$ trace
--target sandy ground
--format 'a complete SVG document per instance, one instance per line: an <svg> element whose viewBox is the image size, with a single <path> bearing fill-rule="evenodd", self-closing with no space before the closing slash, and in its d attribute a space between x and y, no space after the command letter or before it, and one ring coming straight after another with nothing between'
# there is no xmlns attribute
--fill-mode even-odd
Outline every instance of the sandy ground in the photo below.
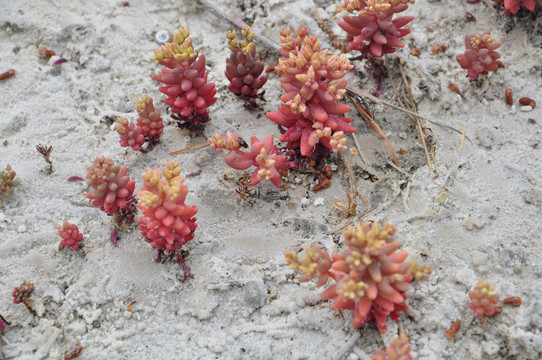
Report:
<svg viewBox="0 0 542 360"><path fill-rule="evenodd" d="M278 130L263 114L278 108L281 91L276 75L266 85L266 100L257 113L250 113L227 89L224 60L228 53L224 34L231 27L191 1L131 1L128 8L118 1L21 0L0 2L0 71L16 68L16 76L0 83L0 168L11 163L22 183L0 206L0 313L10 322L0 340L0 359L59 359L78 342L84 347L80 359L359 359L363 359L403 330L411 339L412 353L416 359L534 359L542 357L541 226L542 210L541 107L522 113L516 99L528 95L542 105L542 27L531 13L505 16L490 2L420 0L407 11L416 17L404 49L398 52L420 113L460 130L464 124L468 139L460 152L461 135L441 126L423 122L434 146L438 173L429 170L415 123L405 113L374 105L377 119L399 154L402 173L387 164L391 158L386 144L351 110L360 146L372 167L354 158L358 186L368 202L368 209L360 204L357 215L348 218L331 206L337 200L346 201L346 187L337 171L330 188L317 193L307 190L315 181L310 174L290 174L286 192L262 183L249 203L238 199L233 184L220 181L228 168L221 155L207 148L178 156L184 175L201 170L201 175L185 179L190 192L186 203L199 207L197 237L185 247L190 253L186 260L196 277L182 284L178 265L153 263L155 253L134 226L121 232L118 248L109 241L113 221L85 200L89 187L83 182L67 182L68 176L84 176L93 157L104 155L127 167L140 188L142 171L165 166L169 152L205 141L206 137L229 130L262 138ZM388 332L381 336L373 323L356 330L352 326L352 312L345 311L342 317L320 298L322 290L312 282L300 284L283 259L283 251L297 251L310 241L333 251L342 249L340 231L349 223L373 220L388 221L397 225L401 248L409 252L411 259L432 265L435 271L428 281L412 283L408 311L401 315L401 323L388 322ZM179 130L166 113L158 85L148 75L160 69L151 59L157 30L175 31L179 25L189 26L196 48L207 55L210 80L216 82L219 97L203 135L191 136ZM278 42L280 25L295 27L304 22L325 47L330 47L330 39L310 16L333 17L334 3L315 0L267 1L229 0L218 3L227 14L244 18L256 30ZM145 93L153 97L167 124L160 144L149 154L125 152L111 123L112 114L136 120L135 100ZM454 56L464 50L464 35L489 29L503 44L500 50L505 67L482 82L469 82ZM480 278L490 282L502 296L522 296L521 308L506 306L501 314L480 322L467 307L468 292ZM54 225L65 220L77 224L85 236L82 250L61 249ZM38 316L32 316L23 305L12 304L11 290L27 278L37 285L33 298L39 303ZM393 87L402 84L400 68L393 54L386 59L395 85L384 75L382 99L393 101ZM369 92L376 89L374 72L357 61L358 74L349 74L349 81ZM52 145L53 174L46 173L46 164L34 148L38 143ZM443 334L459 318L463 324L454 341ZM504 101L504 88L512 88L517 105L511 109ZM38 57L37 50L42 45L58 54L49 60ZM430 51L433 44L446 44L447 50L436 55ZM465 100L448 89L455 82L465 95ZM275 64L276 58L263 52L266 65ZM56 68L51 64L61 56L68 60ZM408 54L413 47L422 51L418 58ZM471 12L478 21L466 21L466 11ZM136 300L131 312L125 307Z"/></svg>

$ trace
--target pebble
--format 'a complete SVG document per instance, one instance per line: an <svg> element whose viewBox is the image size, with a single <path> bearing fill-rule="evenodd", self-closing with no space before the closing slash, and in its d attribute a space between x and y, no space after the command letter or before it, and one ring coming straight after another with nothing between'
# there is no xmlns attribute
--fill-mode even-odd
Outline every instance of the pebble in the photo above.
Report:
<svg viewBox="0 0 542 360"><path fill-rule="evenodd" d="M320 197L318 198L314 201L314 205L316 206L320 206L324 204L324 198Z"/></svg>
<svg viewBox="0 0 542 360"><path fill-rule="evenodd" d="M484 264L487 260L487 254L477 251L473 251L472 253L472 257L473 263L475 266L479 266Z"/></svg>
<svg viewBox="0 0 542 360"><path fill-rule="evenodd" d="M309 199L305 197L304 196L301 200L301 204L305 206L306 205L309 203Z"/></svg>
<svg viewBox="0 0 542 360"><path fill-rule="evenodd" d="M25 225L19 225L17 230L18 230L19 233L23 233L27 231L27 229Z"/></svg>
<svg viewBox="0 0 542 360"><path fill-rule="evenodd" d="M533 109L532 106L528 105L524 106L521 106L520 109L522 112L529 112Z"/></svg>
<svg viewBox="0 0 542 360"><path fill-rule="evenodd" d="M246 306L253 307L258 307L262 306L265 302L267 297L267 288L264 283L260 280L252 280L247 282L244 286L243 302Z"/></svg>

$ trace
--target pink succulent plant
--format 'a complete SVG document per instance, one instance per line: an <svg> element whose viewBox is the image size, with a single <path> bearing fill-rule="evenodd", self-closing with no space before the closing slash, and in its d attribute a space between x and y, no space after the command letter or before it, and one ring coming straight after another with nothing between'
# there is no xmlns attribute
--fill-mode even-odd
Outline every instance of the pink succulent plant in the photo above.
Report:
<svg viewBox="0 0 542 360"><path fill-rule="evenodd" d="M494 51L503 44L499 41L495 41L495 37L491 36L490 31L487 30L477 35L474 34L466 35L465 40L466 50L464 54L457 55L456 58L461 67L468 70L467 76L475 80L479 75L487 75L489 71L493 71L497 70L499 66L496 60L500 58L500 53Z"/></svg>
<svg viewBox="0 0 542 360"><path fill-rule="evenodd" d="M78 228L75 224L71 224L67 221L64 221L63 226L55 225L55 227L58 231L59 234L62 239L60 245L67 247L71 247L74 251L81 247L80 243L83 238L83 234L79 232Z"/></svg>
<svg viewBox="0 0 542 360"><path fill-rule="evenodd" d="M337 24L349 34L353 36L353 40L349 44L350 50L357 50L362 52L364 58L382 57L382 55L394 52L396 47L403 48L404 44L400 39L412 31L408 29L401 28L413 20L414 16L404 16L393 19L395 14L405 11L410 3L414 3L414 0L346 0L340 5L346 10L354 15L348 15L343 17L343 21Z"/></svg>
<svg viewBox="0 0 542 360"><path fill-rule="evenodd" d="M485 317L492 316L501 312L502 310L502 306L496 306L498 299L498 295L495 291L495 288L491 286L487 281L480 280L476 286L473 290L468 293L471 301L468 303L468 307L474 311L476 317Z"/></svg>
<svg viewBox="0 0 542 360"><path fill-rule="evenodd" d="M87 183L92 186L94 190L88 193L86 197L93 200L92 205L96 206L109 215L115 215L117 219L117 223L128 223L132 221L133 214L136 210L134 206L135 202L133 195L135 188L135 181L130 179L127 168L115 165L111 159L102 156L96 158L91 166L87 167L87 176L86 174Z"/></svg>
<svg viewBox="0 0 542 360"><path fill-rule="evenodd" d="M27 307L28 308L28 302L32 299L30 298L35 289L35 285L28 280L25 280L19 287L15 287L12 293L13 301L15 304L24 303Z"/></svg>
<svg viewBox="0 0 542 360"><path fill-rule="evenodd" d="M117 122L120 123L116 126L116 130L120 137L119 143L123 147L131 147L135 151L140 151L142 146L145 142L145 137L142 133L140 127L136 126L133 122L129 121L125 118L117 117Z"/></svg>
<svg viewBox="0 0 542 360"><path fill-rule="evenodd" d="M215 96L216 92L215 84L207 82L207 73L205 67L205 57L202 53L198 58L198 51L194 50L188 29L179 28L179 33L175 34L172 42L161 45L161 50L155 49L153 60L164 66L161 74L151 74L153 79L166 84L158 90L169 97L163 101L171 107L172 117L177 120L179 126L191 130L201 130L203 124L209 120L208 109L216 100Z"/></svg>
<svg viewBox="0 0 542 360"><path fill-rule="evenodd" d="M236 39L236 31L228 31L227 36L231 52L230 56L226 59L227 64L225 74L230 82L228 89L236 95L248 101L255 98L260 98L264 92L259 92L262 87L267 81L267 76L261 76L264 69L264 63L257 59L255 47L253 41L254 35L246 25L241 32L244 39L240 43ZM253 99L251 104L255 106Z"/></svg>
<svg viewBox="0 0 542 360"><path fill-rule="evenodd" d="M376 221L372 226L367 223L357 224L355 228L349 227L344 234L344 242L348 247L347 251L330 255L325 250L321 250L317 245L312 247L307 244L306 251L307 256L299 261L297 253L287 252L285 256L290 268L298 270L303 274L299 281L308 281L314 278L318 279L317 286L324 286L330 277L336 282L326 289L322 296L323 300L335 299L331 304L331 308L354 310L354 319L353 326L357 329L374 318L380 333L386 333L386 320L389 316L394 320L399 321L399 313L409 308L404 302L407 298L406 292L413 277L422 279L431 272L431 267L424 265L419 266L415 263L404 262L408 255L405 251L397 252L399 244L392 238L396 231L396 227L385 222L382 227Z"/></svg>
<svg viewBox="0 0 542 360"><path fill-rule="evenodd" d="M185 272L182 282L184 282L187 276L192 276L182 257L180 251L183 245L194 238L194 232L197 227L194 215L198 212L196 206L189 206L184 203L189 189L183 184L184 178L180 176L181 169L178 162L172 161L167 163L167 167L163 169L161 174L158 169L149 169L142 175L144 183L142 189L138 206L144 215L138 218L140 232L158 253L157 261L162 260L162 255L167 255L171 260L174 256Z"/></svg>
<svg viewBox="0 0 542 360"><path fill-rule="evenodd" d="M339 102L344 96L347 83L342 78L352 67L347 58L336 55L328 57L327 50L320 51L320 45L316 36L308 37L308 31L305 25L301 23L301 29L295 29L296 38L292 38L290 29L280 28L282 47L279 52L284 58L279 59L279 65L275 67L275 71L281 75L280 80L285 93L280 98L286 104L279 106L278 111L268 112L267 117L278 124L282 134L280 141L286 143L288 148L298 151L302 157L324 158L332 150L338 150L330 143L334 138L334 134L338 132L347 133L355 133L355 128L349 124L352 119L342 116L351 108L347 105Z"/></svg>
<svg viewBox="0 0 542 360"><path fill-rule="evenodd" d="M410 354L410 346L408 337L403 333L401 333L400 337L397 337L392 340L386 350L386 355L381 349L377 349L374 355L366 360L412 360L413 358Z"/></svg>
<svg viewBox="0 0 542 360"><path fill-rule="evenodd" d="M211 147L218 151L222 151L223 147L231 151L226 156L225 161L229 166L237 170L246 170L252 166L256 167L251 177L251 181L250 185L255 185L264 180L270 180L276 187L280 187L281 183L281 177L279 170L286 168L286 156L278 154L278 148L273 144L274 136L270 135L261 142L254 135L251 139L251 151L241 151L237 134L228 133L226 142L224 142L221 136L217 134L214 139L209 139Z"/></svg>
<svg viewBox="0 0 542 360"><path fill-rule="evenodd" d="M536 5L536 0L491 0L498 3L503 4L504 8L504 13L507 14L515 14L522 6L528 9L529 11L534 12Z"/></svg>
<svg viewBox="0 0 542 360"><path fill-rule="evenodd" d="M159 110L155 109L153 103L153 99L147 95L143 94L142 98L136 100L136 106L138 114L137 125L141 132L141 133L149 142L154 143L158 142L163 132L163 121Z"/></svg>

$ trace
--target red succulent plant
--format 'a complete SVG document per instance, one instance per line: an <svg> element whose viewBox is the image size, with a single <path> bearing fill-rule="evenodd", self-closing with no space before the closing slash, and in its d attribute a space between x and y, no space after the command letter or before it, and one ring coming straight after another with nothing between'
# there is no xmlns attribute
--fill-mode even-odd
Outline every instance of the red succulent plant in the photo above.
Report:
<svg viewBox="0 0 542 360"><path fill-rule="evenodd" d="M109 215L115 215L117 224L127 223L131 222L135 208L135 201L133 194L135 187L135 181L130 179L127 168L115 165L111 159L102 156L95 159L92 165L87 168L87 176L86 174L87 183L92 186L94 190L88 193L86 197L93 200L92 205L97 206Z"/></svg>
<svg viewBox="0 0 542 360"><path fill-rule="evenodd" d="M284 58L279 59L279 65L275 67L275 71L281 75L280 80L285 93L280 98L286 104L279 106L278 111L268 112L267 117L278 124L282 135L279 140L287 144L287 148L297 150L302 157L322 159L328 155L331 150L337 150L330 141L334 139L339 141L340 136L335 136L336 133L353 133L356 129L350 125L351 119L347 117L341 117L351 108L347 105L339 102L343 97L347 83L342 79L352 67L347 58L336 55L328 57L327 50L320 50L320 45L316 36L309 37L307 27L301 23L301 29L295 29L296 38L292 38L290 29L280 28L282 47L279 52Z"/></svg>
<svg viewBox="0 0 542 360"><path fill-rule="evenodd" d="M456 58L461 67L468 70L467 76L474 80L480 75L487 75L489 71L493 71L497 70L499 66L496 60L500 58L500 53L494 51L503 44L499 41L495 41L495 37L491 36L490 31L487 30L477 35L474 34L466 35L465 40L466 50L464 54L457 55Z"/></svg>
<svg viewBox="0 0 542 360"><path fill-rule="evenodd" d="M349 227L344 234L344 242L348 246L347 251L334 254L330 256L327 251L320 249L318 245L312 247L307 244L306 251L307 256L299 261L296 253L289 252L285 253L286 259L292 269L297 269L303 274L299 281L308 281L314 278L318 279L317 286L324 286L330 277L336 282L326 289L322 296L323 300L335 299L331 304L331 308L354 310L354 321L353 326L357 329L374 318L380 333L386 333L386 320L389 316L394 320L399 321L399 313L409 308L404 302L407 298L406 292L409 288L409 284L414 277L422 279L431 272L431 267L405 261L408 255L405 251L397 252L399 244L393 237L396 231L396 227L385 222L382 227L376 222L371 225L367 223L357 224L355 228Z"/></svg>
<svg viewBox="0 0 542 360"><path fill-rule="evenodd" d="M495 291L495 288L491 286L487 281L480 280L476 286L473 290L468 293L471 301L468 303L468 307L474 311L476 317L485 317L492 316L501 312L502 310L502 306L497 306L498 299L498 295Z"/></svg>
<svg viewBox="0 0 542 360"><path fill-rule="evenodd" d="M536 0L491 0L493 1L502 4L504 8L504 13L507 14L515 14L522 6L528 9L529 11L534 12L536 5Z"/></svg>
<svg viewBox="0 0 542 360"><path fill-rule="evenodd" d="M188 29L179 28L179 33L175 34L172 43L161 44L161 49L155 49L153 60L164 66L161 74L151 74L153 79L166 84L158 90L169 97L163 101L171 107L172 117L177 120L179 126L191 130L201 130L203 126L209 119L208 109L216 100L215 96L216 92L215 84L207 82L207 73L205 67L205 54L198 55L198 51L194 50Z"/></svg>
<svg viewBox="0 0 542 360"><path fill-rule="evenodd" d="M142 175L144 183L142 189L138 206L144 215L138 218L139 228L144 237L158 253L157 261L161 260L163 254L171 259L175 257L185 272L182 282L188 276L192 277L180 251L183 245L194 238L194 232L197 227L194 216L197 212L196 206L189 206L184 203L189 189L183 184L184 178L180 176L181 169L178 162L172 161L167 163L167 167L163 169L161 174L158 169L149 169Z"/></svg>
<svg viewBox="0 0 542 360"><path fill-rule="evenodd" d="M236 40L236 31L228 31L227 36L231 52L230 56L226 59L227 64L225 74L230 82L228 89L236 95L250 103L251 105L256 106L254 99L263 96L263 91L259 92L262 87L267 81L267 76L261 76L264 69L264 63L258 59L253 41L254 35L247 26L242 28L241 33L244 38L241 42Z"/></svg>
<svg viewBox="0 0 542 360"><path fill-rule="evenodd" d="M404 16L393 19L395 14L405 11L408 7L408 3L414 3L414 0L346 0L340 5L346 10L354 15L343 16L343 21L337 24L354 38L349 44L350 50L357 50L362 52L364 58L381 57L382 55L394 52L396 47L403 48L405 44L399 39L411 32L411 30L401 28L413 20L414 16Z"/></svg>
<svg viewBox="0 0 542 360"><path fill-rule="evenodd" d="M83 234L79 232L78 228L75 224L71 224L67 221L64 221L63 226L55 225L55 227L58 231L59 234L62 239L60 245L67 247L71 247L74 251L81 247L80 243L83 237Z"/></svg>

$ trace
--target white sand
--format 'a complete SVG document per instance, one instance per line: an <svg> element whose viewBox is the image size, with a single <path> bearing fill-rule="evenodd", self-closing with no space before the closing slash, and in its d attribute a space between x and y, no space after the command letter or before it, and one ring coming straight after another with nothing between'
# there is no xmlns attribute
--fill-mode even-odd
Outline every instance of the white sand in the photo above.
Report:
<svg viewBox="0 0 542 360"><path fill-rule="evenodd" d="M311 175L289 175L287 192L277 192L270 183L256 187L260 194L248 205L220 181L227 167L221 155L207 148L178 156L184 175L202 169L201 175L185 179L190 192L186 203L199 207L197 237L185 247L190 251L187 262L195 276L183 284L178 280L182 272L177 264L154 264L155 251L143 240L136 227L121 232L117 249L109 241L112 219L89 205L84 195L90 188L83 182L66 182L70 175L84 176L93 157L104 155L125 166L141 188L140 174L149 167L160 168L171 158L167 153L202 142L216 132L235 131L247 139L253 134L260 138L279 131L263 113L277 109L281 90L276 76L272 76L266 87L266 101L258 113L251 113L228 91L224 74L228 25L189 1L131 1L127 8L119 1L20 0L0 3L0 71L16 68L16 76L0 83L0 168L11 163L22 183L0 206L0 313L10 322L0 340L0 359L59 359L79 341L84 347L80 359L294 359L363 358L404 330L411 339L412 353L416 359L534 359L542 357L541 235L542 231L541 141L542 29L531 17L505 16L487 0L471 6L464 1L417 1L408 12L417 17L409 26L414 32L405 38L406 48L397 54L403 60L420 113L460 129L463 124L470 139L460 153L461 135L444 128L426 123L436 145L437 175L429 172L416 126L403 112L375 106L376 117L396 150L408 150L398 159L408 178L386 164L390 157L386 144L352 111L360 145L372 165L371 173L379 180L374 183L359 177L357 182L370 207L357 207L362 220L386 220L397 225L402 248L411 254L411 259L433 265L434 273L427 282L414 282L408 294L410 310L401 314L401 323L388 322L388 332L382 337L372 322L358 330L352 327L352 312L344 311L344 319L319 298L323 290L312 282L299 284L283 259L282 251L294 251L311 241L333 251L342 250L340 228L360 218L346 218L330 206L336 200L346 201L345 185L337 171L331 188L315 193L307 190ZM207 55L210 80L216 82L219 100L213 107L204 135L191 137L182 132L169 120L158 85L148 75L160 69L151 59L155 33L163 28L174 32L180 24L189 26L196 49ZM238 1L256 30L278 42L280 25L298 26L302 20L327 48L330 38L320 30L310 14L333 15L334 3L315 0ZM145 93L153 97L167 124L160 144L150 154L126 153L106 116L117 115L136 120L135 100ZM504 43L500 50L505 68L491 75L481 87L469 82L454 56L464 50L464 35L488 29ZM520 308L505 306L502 314L479 322L467 306L468 292L480 278L490 282L502 296L522 296L524 303ZM77 224L85 236L82 250L60 249L54 225L65 220ZM37 285L33 298L42 306L36 318L21 305L12 304L11 290L27 278ZM46 164L34 148L39 143L53 146L54 173L46 175ZM364 76L348 80L370 92L375 89L374 74L356 62ZM520 112L516 101L522 96L532 96L541 106L529 112ZM463 323L454 341L443 333L459 318ZM58 55L47 61L37 56L39 45L54 50ZM513 88L516 110L505 105L504 88ZM387 57L396 86L401 81L399 66L391 66L393 55ZM230 0L217 3L230 15L238 14ZM448 89L450 81L460 86L468 102ZM392 86L384 75L384 100L393 97ZM442 54L432 54L431 45L444 44L449 48ZM50 65L61 56L69 60L56 68ZM466 22L464 11L470 11L478 21ZM356 157L358 175L368 168ZM411 48L423 50L419 58L408 55ZM276 63L276 57L266 56L266 65ZM130 302L137 301L130 313L125 309Z"/></svg>

